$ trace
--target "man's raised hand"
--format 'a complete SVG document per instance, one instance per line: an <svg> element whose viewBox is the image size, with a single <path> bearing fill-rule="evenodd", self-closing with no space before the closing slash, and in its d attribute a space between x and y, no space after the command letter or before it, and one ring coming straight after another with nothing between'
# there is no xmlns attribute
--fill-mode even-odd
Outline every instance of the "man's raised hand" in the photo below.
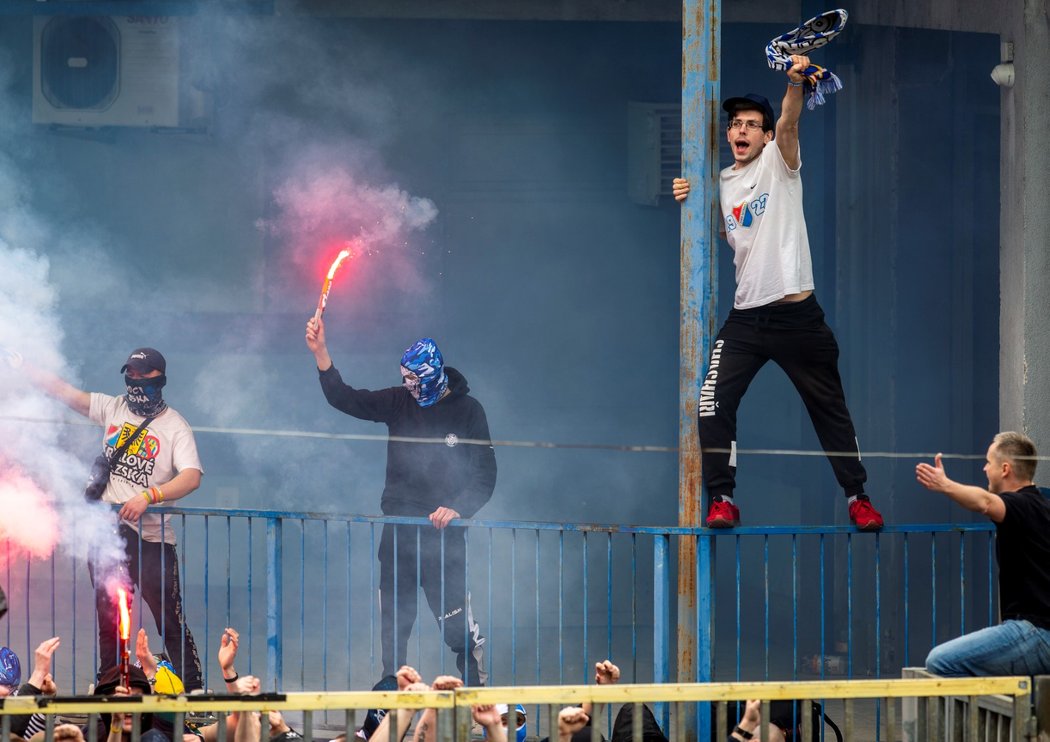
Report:
<svg viewBox="0 0 1050 742"><path fill-rule="evenodd" d="M792 62L792 66L787 71L787 75L792 83L801 83L805 78L805 72L811 65L810 59L806 56L802 55L792 55L790 58Z"/></svg>
<svg viewBox="0 0 1050 742"><path fill-rule="evenodd" d="M222 635L218 652L218 660L223 673L224 679L234 674L232 671L237 653L239 641L239 635L237 631L232 628L227 627Z"/></svg>
<svg viewBox="0 0 1050 742"><path fill-rule="evenodd" d="M157 661L150 649L146 632L144 628L140 628L137 633L135 647L135 655L145 675L151 679L155 677L158 665Z"/></svg>
<svg viewBox="0 0 1050 742"><path fill-rule="evenodd" d="M33 670L28 681L33 686L43 690L43 684L46 677L50 676L52 659L54 653L57 649L61 641L59 637L53 637L40 643L36 648L34 652L34 661Z"/></svg>
<svg viewBox="0 0 1050 742"><path fill-rule="evenodd" d="M944 492L951 482L945 472L942 459L942 454L938 453L934 459L934 463L932 466L926 463L919 463L916 467L916 477L920 484L930 490Z"/></svg>
<svg viewBox="0 0 1050 742"><path fill-rule="evenodd" d="M454 690L463 686L463 682L460 678L452 676L443 675L435 678L431 685L432 690L443 691Z"/></svg>
<svg viewBox="0 0 1050 742"><path fill-rule="evenodd" d="M603 684L616 684L620 678L621 673L619 668L609 660L604 660L595 664L595 683L600 685Z"/></svg>
<svg viewBox="0 0 1050 742"><path fill-rule="evenodd" d="M403 665L397 672L396 677L399 690L403 691L411 685L422 681L422 677L416 669L407 665Z"/></svg>

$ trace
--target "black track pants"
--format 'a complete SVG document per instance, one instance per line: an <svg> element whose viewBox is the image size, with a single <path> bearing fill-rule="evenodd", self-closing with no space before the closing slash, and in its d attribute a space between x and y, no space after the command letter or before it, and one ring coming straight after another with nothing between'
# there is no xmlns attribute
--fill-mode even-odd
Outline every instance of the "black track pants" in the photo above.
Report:
<svg viewBox="0 0 1050 742"><path fill-rule="evenodd" d="M447 528L439 530L430 526L412 526L385 524L383 530L379 550L380 572L380 604L384 675L393 675L406 661L409 640L417 612L418 586L422 587L431 610L441 629L444 641L456 655L457 667L466 685L484 685L488 677L483 652L485 639L472 615L466 583L466 545L463 528ZM417 584L417 557L419 567Z"/></svg>
<svg viewBox="0 0 1050 742"><path fill-rule="evenodd" d="M837 479L847 496L863 493L867 474L861 461L854 427L846 403L838 367L839 349L833 333L824 320L824 313L813 295L802 301L743 310L732 309L714 344L698 407L698 419L704 483L710 496L732 495L735 486L737 409L742 398L755 375L767 361L774 361L784 370L802 398L824 451L829 453L828 457ZM829 454L847 452L846 456Z"/></svg>
<svg viewBox="0 0 1050 742"><path fill-rule="evenodd" d="M125 544L125 562L116 568L116 573L126 586L138 585L143 602L148 605L176 673L182 680L187 691L202 688L202 671L195 642L183 616L177 555L175 545L141 540L136 531L121 523L120 534ZM113 573L101 574L93 563L89 560L89 572L96 594L96 605L99 629L100 675L118 662L118 627L117 604L108 589L107 582ZM133 657L135 639L134 634L130 639L130 651Z"/></svg>

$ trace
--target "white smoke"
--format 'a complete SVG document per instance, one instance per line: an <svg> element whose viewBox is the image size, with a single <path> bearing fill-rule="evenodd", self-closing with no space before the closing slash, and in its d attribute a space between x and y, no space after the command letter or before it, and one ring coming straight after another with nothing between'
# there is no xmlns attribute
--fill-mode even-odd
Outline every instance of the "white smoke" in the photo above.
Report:
<svg viewBox="0 0 1050 742"><path fill-rule="evenodd" d="M83 439L84 428L72 427L63 421L70 413L29 384L25 371L26 363L77 382L60 352L63 333L57 318L57 294L49 280L49 261L30 249L11 247L12 222L30 226L28 237L47 233L25 209L20 220L5 220L4 233L0 238L0 347L6 350L0 363L0 438L5 442L0 460L0 535L21 547L26 553L39 558L50 556L56 546L80 559L93 549L103 559L118 559L121 551L113 536L113 517L103 506L87 504L82 497L88 469L83 455L77 452L78 439Z"/></svg>

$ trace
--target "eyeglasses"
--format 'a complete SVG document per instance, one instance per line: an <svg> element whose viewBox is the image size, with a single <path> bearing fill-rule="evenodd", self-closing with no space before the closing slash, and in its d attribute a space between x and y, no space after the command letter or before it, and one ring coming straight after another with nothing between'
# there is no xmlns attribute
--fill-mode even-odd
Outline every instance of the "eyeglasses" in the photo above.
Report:
<svg viewBox="0 0 1050 742"><path fill-rule="evenodd" d="M731 130L739 130L745 128L750 132L756 131L763 128L763 122L754 120L748 120L734 119L729 122L728 127Z"/></svg>

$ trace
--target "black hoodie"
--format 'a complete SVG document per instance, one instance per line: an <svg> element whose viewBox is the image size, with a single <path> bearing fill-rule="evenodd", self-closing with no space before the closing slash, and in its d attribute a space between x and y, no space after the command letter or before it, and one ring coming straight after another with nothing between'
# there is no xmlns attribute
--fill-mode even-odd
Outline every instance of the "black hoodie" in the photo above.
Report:
<svg viewBox="0 0 1050 742"><path fill-rule="evenodd" d="M385 485L381 505L383 514L407 516L426 516L442 505L454 509L464 518L471 518L491 497L496 479L496 462L483 405L470 395L466 378L453 368L445 367L449 382L449 394L430 407L421 407L404 386L378 390L356 389L343 382L339 371L333 366L320 373L320 382L328 403L343 412L360 419L386 423L391 438L403 437L433 439L439 442L418 443L389 440ZM467 439L484 443L466 443Z"/></svg>

